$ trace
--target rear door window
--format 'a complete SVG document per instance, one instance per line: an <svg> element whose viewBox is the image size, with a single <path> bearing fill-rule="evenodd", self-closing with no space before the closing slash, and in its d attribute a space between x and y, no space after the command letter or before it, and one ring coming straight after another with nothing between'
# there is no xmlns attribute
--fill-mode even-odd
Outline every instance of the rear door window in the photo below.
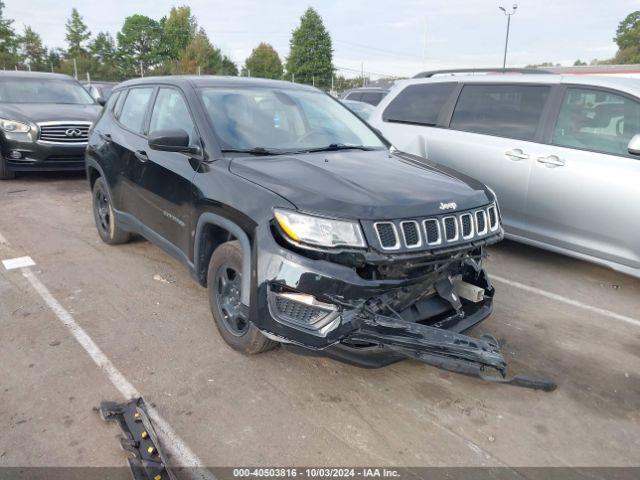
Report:
<svg viewBox="0 0 640 480"><path fill-rule="evenodd" d="M627 147L631 138L640 132L640 104L627 97L603 91L585 88L568 88L554 129L552 144L560 146L584 149L617 155L628 155Z"/></svg>
<svg viewBox="0 0 640 480"><path fill-rule="evenodd" d="M400 92L389 104L383 113L383 121L388 122L408 123L429 126L435 126L439 115L445 103L453 91L457 83L431 83L410 85Z"/></svg>
<svg viewBox="0 0 640 480"><path fill-rule="evenodd" d="M146 87L142 88L134 88L130 89L119 116L120 123L132 131L139 133L143 133L145 116L150 98L153 91L153 87Z"/></svg>
<svg viewBox="0 0 640 480"><path fill-rule="evenodd" d="M500 84L496 85L465 85L461 93L454 111L450 126L452 129L530 141L534 140L535 134L551 87L543 85L519 85Z"/></svg>

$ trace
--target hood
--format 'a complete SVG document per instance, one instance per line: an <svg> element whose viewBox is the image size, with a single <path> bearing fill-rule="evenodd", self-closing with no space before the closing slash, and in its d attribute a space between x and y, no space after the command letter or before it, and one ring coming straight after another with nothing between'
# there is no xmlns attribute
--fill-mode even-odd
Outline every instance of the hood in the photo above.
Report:
<svg viewBox="0 0 640 480"><path fill-rule="evenodd" d="M485 205L494 199L484 185L450 169L411 155L382 151L368 151L348 150L346 151L264 157L235 157L229 166L232 173L269 189L285 198L302 211L339 217L366 220L396 219L450 213L440 209L440 203L456 202L457 210L465 210Z"/></svg>
<svg viewBox="0 0 640 480"><path fill-rule="evenodd" d="M47 121L89 121L93 122L101 112L102 107L96 104L82 105L71 104L13 103L0 103L0 118L36 123Z"/></svg>

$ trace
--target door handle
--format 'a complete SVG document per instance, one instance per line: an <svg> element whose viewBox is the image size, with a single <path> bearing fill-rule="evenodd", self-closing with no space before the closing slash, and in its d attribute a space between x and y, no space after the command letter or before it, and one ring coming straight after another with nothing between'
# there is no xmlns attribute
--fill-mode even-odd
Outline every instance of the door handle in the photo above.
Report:
<svg viewBox="0 0 640 480"><path fill-rule="evenodd" d="M565 160L560 159L558 156L554 155L549 155L551 156L543 157L539 157L536 162L543 164L547 167L549 168L553 168L560 167L565 165Z"/></svg>
<svg viewBox="0 0 640 480"><path fill-rule="evenodd" d="M140 161L143 162L147 162L149 159L145 151L141 150L136 150L134 153L135 157Z"/></svg>
<svg viewBox="0 0 640 480"><path fill-rule="evenodd" d="M517 161L529 159L529 155L525 153L524 153L522 149L517 148L505 152L505 156L509 159L515 161Z"/></svg>

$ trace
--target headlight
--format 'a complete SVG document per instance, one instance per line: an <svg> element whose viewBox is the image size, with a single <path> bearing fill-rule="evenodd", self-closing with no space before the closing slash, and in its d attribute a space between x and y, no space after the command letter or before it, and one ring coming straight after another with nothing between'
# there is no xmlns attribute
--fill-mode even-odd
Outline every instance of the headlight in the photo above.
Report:
<svg viewBox="0 0 640 480"><path fill-rule="evenodd" d="M337 220L313 216L285 210L275 210L275 217L280 227L289 238L294 241L318 246L327 247L345 246L366 248L366 245L362 231L358 223L350 221Z"/></svg>
<svg viewBox="0 0 640 480"><path fill-rule="evenodd" d="M0 128L6 132L13 133L27 133L31 130L31 126L29 124L13 120L4 119L0 119Z"/></svg>

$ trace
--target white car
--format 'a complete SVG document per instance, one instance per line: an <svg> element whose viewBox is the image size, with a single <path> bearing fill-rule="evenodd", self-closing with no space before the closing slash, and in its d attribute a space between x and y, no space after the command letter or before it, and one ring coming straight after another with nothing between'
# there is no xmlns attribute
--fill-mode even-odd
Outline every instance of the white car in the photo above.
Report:
<svg viewBox="0 0 640 480"><path fill-rule="evenodd" d="M626 78L583 75L546 74L495 74L451 76L423 76L397 82L371 115L369 122L400 150L424 157L468 175L493 188L498 196L507 237L533 245L605 265L640 278L640 135L640 80Z"/></svg>

